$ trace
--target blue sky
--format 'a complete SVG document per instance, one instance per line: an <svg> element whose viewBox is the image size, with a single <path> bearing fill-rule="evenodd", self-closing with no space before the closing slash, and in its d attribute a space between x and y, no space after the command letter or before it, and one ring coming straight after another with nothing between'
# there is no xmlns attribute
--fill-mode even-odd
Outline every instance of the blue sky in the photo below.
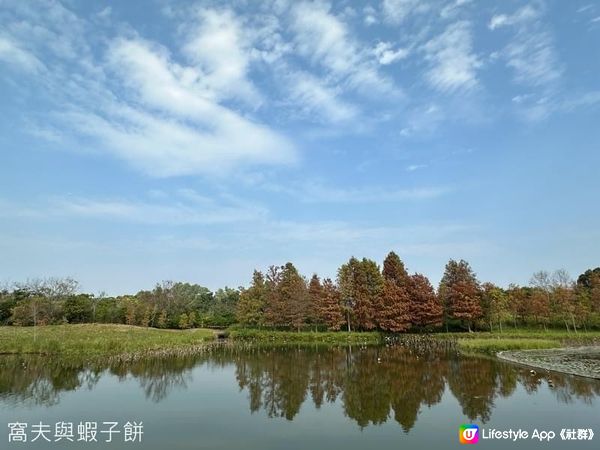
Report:
<svg viewBox="0 0 600 450"><path fill-rule="evenodd" d="M436 285L449 258L467 258L481 279L501 284L526 283L535 270L565 268L574 276L600 262L600 3L588 1L483 2L464 0L382 0L366 2L241 1L237 2L171 2L1 1L0 17L0 280L14 281L43 276L74 276L88 292L131 293L165 279L195 282L214 288L248 284L253 269L293 261L305 275L335 276L336 268L353 254L381 261L387 252L394 249L412 271L424 272Z"/></svg>

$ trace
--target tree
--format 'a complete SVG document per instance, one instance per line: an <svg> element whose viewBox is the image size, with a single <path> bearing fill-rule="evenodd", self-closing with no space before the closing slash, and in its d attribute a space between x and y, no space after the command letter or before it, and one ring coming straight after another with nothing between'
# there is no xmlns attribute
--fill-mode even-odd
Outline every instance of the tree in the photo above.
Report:
<svg viewBox="0 0 600 450"><path fill-rule="evenodd" d="M487 282L482 284L481 299L482 319L489 327L490 331L494 331L494 323L502 333L502 324L509 315L508 298L507 293L501 288L489 282Z"/></svg>
<svg viewBox="0 0 600 450"><path fill-rule="evenodd" d="M265 314L267 322L270 326L278 327L293 328L299 331L305 323L307 317L308 295L306 283L292 263L288 262L284 266L276 267L272 266L269 270L265 284L266 288L266 301Z"/></svg>
<svg viewBox="0 0 600 450"><path fill-rule="evenodd" d="M17 302L15 307L12 308L10 322L15 325L22 326L41 326L53 323L53 317L54 307L49 299L41 295L30 295Z"/></svg>
<svg viewBox="0 0 600 450"><path fill-rule="evenodd" d="M317 306L321 300L323 296L323 288L320 280L317 274L313 274L310 280L308 287L308 294L307 317L308 322L315 325L315 331L319 324L323 323L317 311Z"/></svg>
<svg viewBox="0 0 600 450"><path fill-rule="evenodd" d="M424 275L419 274L415 274L410 277L409 291L409 303L412 311L411 315L411 319L414 326L420 328L437 327L442 324L443 312L442 306L430 282Z"/></svg>
<svg viewBox="0 0 600 450"><path fill-rule="evenodd" d="M331 279L327 278L323 282L320 293L320 296L317 301L315 310L320 321L321 321L327 326L328 330L335 331L339 330L344 323L344 314L341 303L341 294Z"/></svg>
<svg viewBox="0 0 600 450"><path fill-rule="evenodd" d="M568 332L569 330L568 320L570 317L572 326L574 332L577 333L577 329L574 314L576 309L573 283L568 273L564 269L560 269L553 272L551 283L552 296L556 311L559 311L559 314L562 318Z"/></svg>
<svg viewBox="0 0 600 450"><path fill-rule="evenodd" d="M383 278L378 266L374 261L364 258L360 261L353 257L346 264L342 265L338 271L338 282L342 296L342 301L345 305L347 314L348 328L350 330L350 316L352 316L356 322L357 328L364 330L369 330L376 327L376 307L380 300L380 296L383 288Z"/></svg>
<svg viewBox="0 0 600 450"><path fill-rule="evenodd" d="M158 328L166 328L167 326L167 313L165 309L162 309L158 318L157 324Z"/></svg>
<svg viewBox="0 0 600 450"><path fill-rule="evenodd" d="M339 287L344 313L346 317L346 321L347 331L351 331L354 312L354 306L358 295L357 288L357 281L360 263L355 257L351 257L347 263L342 265L338 270L337 279L337 283Z"/></svg>
<svg viewBox="0 0 600 450"><path fill-rule="evenodd" d="M282 277L281 266L270 266L267 272L265 279L265 324L272 327L280 327L284 326L285 315L285 309L286 309L279 291L279 286Z"/></svg>
<svg viewBox="0 0 600 450"><path fill-rule="evenodd" d="M392 251L386 257L383 264L382 275L385 280L393 281L398 286L408 289L410 284L410 277L405 268L404 264L396 253Z"/></svg>
<svg viewBox="0 0 600 450"><path fill-rule="evenodd" d="M292 263L288 262L283 266L281 280L278 289L281 303L284 308L284 314L282 322L286 324L288 327L293 328L299 331L306 322L308 315L309 296L305 280L298 272Z"/></svg>
<svg viewBox="0 0 600 450"><path fill-rule="evenodd" d="M529 303L529 308L526 308L524 304L522 309L531 311L531 314L536 322L541 323L545 330L550 320L550 305L546 293L542 290L538 288L534 288L530 293L530 295L524 301Z"/></svg>
<svg viewBox="0 0 600 450"><path fill-rule="evenodd" d="M577 280L577 286L586 289L592 289L595 283L595 280L598 280L600 277L600 266L595 268L586 270L584 273L580 274Z"/></svg>
<svg viewBox="0 0 600 450"><path fill-rule="evenodd" d="M595 323L600 323L600 267L593 269L588 269L578 277L576 286L577 302L579 306L579 311L578 316L582 321L585 327L588 321L589 322L595 318Z"/></svg>
<svg viewBox="0 0 600 450"><path fill-rule="evenodd" d="M208 319L212 325L226 327L235 323L237 306L240 296L240 290L227 287L219 289L215 292L212 298L212 303L209 308L209 314Z"/></svg>
<svg viewBox="0 0 600 450"><path fill-rule="evenodd" d="M241 290L239 301L237 305L236 318L240 324L253 326L258 326L264 323L264 317L265 299L266 293L264 276L260 271L254 270L252 282L249 288Z"/></svg>
<svg viewBox="0 0 600 450"><path fill-rule="evenodd" d="M411 317L409 309L409 300L407 291L404 287L400 286L392 279L385 279L380 296L377 313L377 321L379 328L385 331L396 332L400 332L408 330L411 325Z"/></svg>
<svg viewBox="0 0 600 450"><path fill-rule="evenodd" d="M63 312L64 316L69 323L84 323L92 321L93 308L92 301L88 294L81 294L79 295L71 295L63 302Z"/></svg>
<svg viewBox="0 0 600 450"><path fill-rule="evenodd" d="M448 327L448 322L453 319L457 320L466 325L470 333L473 322L481 316L481 309L479 300L480 294L480 290L479 283L473 271L467 262L463 260L457 262L451 259L446 266L444 274L440 283L439 292L440 298L444 306L444 312L446 327Z"/></svg>
<svg viewBox="0 0 600 450"><path fill-rule="evenodd" d="M179 320L178 325L180 329L186 329L190 327L188 316L186 313L182 313L179 317Z"/></svg>
<svg viewBox="0 0 600 450"><path fill-rule="evenodd" d="M376 311L376 315L378 327L385 331L398 332L405 331L411 327L411 312L409 303L410 301L408 291L410 284L410 278L403 263L395 252L390 252L386 257L383 264L382 275L384 283L378 301Z"/></svg>

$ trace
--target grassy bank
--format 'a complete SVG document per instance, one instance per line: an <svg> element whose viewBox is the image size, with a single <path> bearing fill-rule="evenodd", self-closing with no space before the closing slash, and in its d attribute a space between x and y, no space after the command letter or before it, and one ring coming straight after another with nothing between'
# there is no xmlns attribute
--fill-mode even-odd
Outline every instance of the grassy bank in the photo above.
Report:
<svg viewBox="0 0 600 450"><path fill-rule="evenodd" d="M229 338L234 341L250 343L262 343L284 344L307 343L342 344L377 344L382 342L383 336L380 332L322 332L304 331L298 332L234 328L229 331Z"/></svg>
<svg viewBox="0 0 600 450"><path fill-rule="evenodd" d="M20 327L4 326L0 327L0 354L42 354L80 360L91 360L104 357L172 349L187 348L197 346L214 339L214 334L212 330L202 329L180 330L162 330L151 328L110 324L79 324L31 327Z"/></svg>
<svg viewBox="0 0 600 450"><path fill-rule="evenodd" d="M143 355L150 352L191 350L214 339L214 331L205 329L169 330L110 324L84 324L32 327L0 327L0 354L42 354L84 360L120 355ZM416 340L422 345L431 346L429 339L457 341L458 348L466 352L472 352L493 354L503 350L538 349L600 344L600 331L571 333L561 330L544 331L523 329L509 329L502 333L479 332L469 333L435 333L421 339L417 334L398 334L398 342L409 344ZM234 327L229 330L230 341L248 344L267 344L284 345L288 344L361 345L372 345L384 342L384 334L377 332L299 332L247 329Z"/></svg>
<svg viewBox="0 0 600 450"><path fill-rule="evenodd" d="M551 330L513 329L507 329L502 333L481 332L469 333L440 333L434 336L441 339L456 338L460 349L466 351L493 354L505 350L521 350L554 348L589 345L600 345L600 331L591 331L574 333L563 330Z"/></svg>
<svg viewBox="0 0 600 450"><path fill-rule="evenodd" d="M463 332L447 333L434 333L427 336L439 340L455 340L460 350L467 352L492 354L504 350L537 349L600 344L600 331L571 333L561 330L552 330L544 331L524 329L510 329L500 333L481 332L467 333ZM231 340L248 343L275 344L321 343L326 344L376 344L384 342L384 334L377 332L299 332L232 328L229 333ZM402 334L397 336L397 341L411 344L415 339L416 334Z"/></svg>

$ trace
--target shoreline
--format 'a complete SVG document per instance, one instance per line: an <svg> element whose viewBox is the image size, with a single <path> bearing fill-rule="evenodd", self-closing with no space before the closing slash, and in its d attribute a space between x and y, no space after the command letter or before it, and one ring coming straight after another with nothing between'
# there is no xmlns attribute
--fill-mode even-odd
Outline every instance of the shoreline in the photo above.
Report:
<svg viewBox="0 0 600 450"><path fill-rule="evenodd" d="M515 351L511 350L498 352L496 356L501 360L520 365L541 370L557 372L565 374L600 380L600 346L569 347L538 350L521 350Z"/></svg>
<svg viewBox="0 0 600 450"><path fill-rule="evenodd" d="M558 330L544 332L528 329L518 329L502 333L479 332L467 333L454 332L385 334L377 331L368 332L286 331L261 329L233 328L222 330L206 329L170 330L115 324L68 324L31 327L0 326L0 355L41 355L53 357L64 357L85 361L97 359L114 358L125 360L160 354L179 354L202 351L205 347L224 342L239 346L292 345L318 345L322 346L357 345L401 345L418 348L422 350L448 348L465 353L500 355L508 351L554 349L588 346L600 346L600 331L592 331L575 336Z"/></svg>

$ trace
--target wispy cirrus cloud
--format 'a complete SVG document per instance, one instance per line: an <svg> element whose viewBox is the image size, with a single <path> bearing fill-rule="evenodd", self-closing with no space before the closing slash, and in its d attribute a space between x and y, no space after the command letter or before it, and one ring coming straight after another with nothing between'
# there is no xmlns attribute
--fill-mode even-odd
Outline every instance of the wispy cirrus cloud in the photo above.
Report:
<svg viewBox="0 0 600 450"><path fill-rule="evenodd" d="M394 49L392 43L388 42L379 42L375 47L373 51L377 58L380 64L385 65L391 64L401 60L407 58L410 53L410 48L398 48Z"/></svg>
<svg viewBox="0 0 600 450"><path fill-rule="evenodd" d="M44 64L32 53L22 47L12 39L0 35L0 62L6 64L10 67L15 67L31 73L39 72L45 68Z"/></svg>
<svg viewBox="0 0 600 450"><path fill-rule="evenodd" d="M252 104L261 103L261 97L254 85L248 78L248 74L252 56L252 38L233 11L227 9L223 10L218 10L206 8L200 8L195 12L196 16L192 21L184 23L181 30L184 38L183 52L196 70L196 73L188 73L187 76L195 76L197 84L205 86L205 94L212 96L217 100L232 98L237 98Z"/></svg>
<svg viewBox="0 0 600 450"><path fill-rule="evenodd" d="M513 72L513 82L517 85L532 91L516 97L518 110L522 116L529 120L537 121L545 118L553 112L560 109L560 101L555 100L559 93L559 87L564 71L555 47L554 37L550 29L543 21L545 4L541 1L523 6L511 14L498 14L491 17L488 26L491 31L507 29L511 34L509 41L498 55Z"/></svg>
<svg viewBox="0 0 600 450"><path fill-rule="evenodd" d="M142 38L130 30L107 41L101 56L96 56L86 41L87 36L94 36L92 23L75 15L59 3L46 4L39 13L26 5L15 8L15 16L6 26L12 37L10 49L13 58L20 58L21 63L32 69L44 64L48 65L48 76L38 79L40 89L47 95L50 106L45 112L43 124L31 123L31 130L59 129L73 141L87 149L115 156L149 175L161 177L200 174L224 174L239 166L290 164L297 160L297 152L291 140L246 112L242 113L227 102L232 99L256 103L259 95L246 77L249 61L239 23L233 13L203 9L185 25L191 29L180 51L187 57L186 62L176 60L170 50L159 44ZM27 30L35 30L29 41L31 50L27 58L16 50L27 35ZM8 53L8 41L0 41L0 56ZM67 31L52 41L62 23ZM50 134L37 132L37 138Z"/></svg>
<svg viewBox="0 0 600 450"><path fill-rule="evenodd" d="M332 13L329 5L321 2L302 2L296 4L292 12L291 27L295 34L296 47L299 54L311 60L312 64L322 66L335 83L341 83L345 88L364 93L383 93L390 94L397 93L397 89L389 78L379 73L377 62L368 47L361 45L351 33L346 24Z"/></svg>
<svg viewBox="0 0 600 450"><path fill-rule="evenodd" d="M7 219L17 219L22 218L84 220L90 219L112 223L130 223L148 225L161 225L170 226L231 224L265 220L269 212L263 206L228 196L205 196L192 189L181 189L171 193L165 193L159 198L154 197L152 201L146 199L85 197L79 196L54 196L31 201L30 203L18 205L5 200L0 200L3 205L1 216Z"/></svg>
<svg viewBox="0 0 600 450"><path fill-rule="evenodd" d="M261 189L290 196L304 203L336 203L340 204L357 203L386 203L420 201L432 200L449 194L454 190L450 187L441 186L398 188L386 188L379 186L347 187L334 186L315 179L302 182L289 182L285 184L269 183L260 180L256 182L249 181Z"/></svg>
<svg viewBox="0 0 600 450"><path fill-rule="evenodd" d="M477 71L482 66L482 62L473 51L473 41L471 25L468 21L459 21L448 26L444 32L428 41L423 47L425 58L430 63L430 67L426 74L426 79L432 87L442 92L449 93L460 90L464 91L472 89L478 85Z"/></svg>
<svg viewBox="0 0 600 450"><path fill-rule="evenodd" d="M394 24L400 24L412 14L416 14L425 12L429 10L429 3L425 1L415 0L383 0L381 6L384 19L388 22Z"/></svg>

